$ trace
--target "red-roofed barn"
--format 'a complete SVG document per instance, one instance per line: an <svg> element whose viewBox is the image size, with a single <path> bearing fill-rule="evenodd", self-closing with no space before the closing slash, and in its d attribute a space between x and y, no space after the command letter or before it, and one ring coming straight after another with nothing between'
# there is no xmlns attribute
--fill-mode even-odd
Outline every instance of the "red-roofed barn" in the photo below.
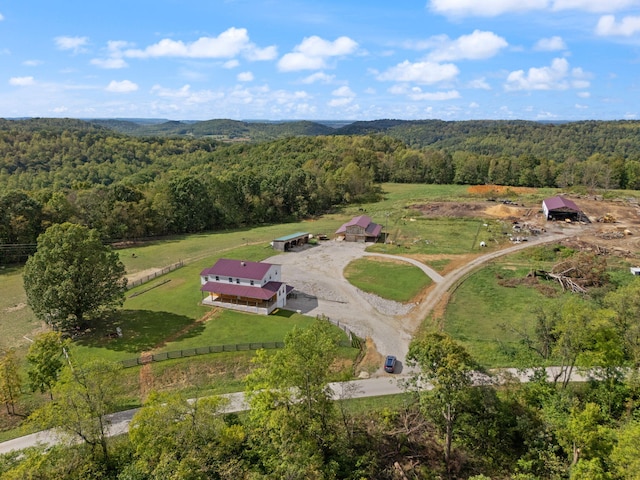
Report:
<svg viewBox="0 0 640 480"><path fill-rule="evenodd" d="M382 226L372 222L372 220L369 216L363 215L354 218L348 222L344 224L335 232L338 237L343 236L345 241L358 242L376 242L378 239L382 231Z"/></svg>
<svg viewBox="0 0 640 480"><path fill-rule="evenodd" d="M203 300L203 304L269 315L275 308L281 308L286 305L287 295L294 289L281 281L281 266L267 263L225 259L219 259L214 266L203 270L201 274L201 291L209 293Z"/></svg>
<svg viewBox="0 0 640 480"><path fill-rule="evenodd" d="M583 213L577 205L572 201L561 196L557 196L543 200L542 207L546 220L565 220L567 219L577 221L583 217Z"/></svg>

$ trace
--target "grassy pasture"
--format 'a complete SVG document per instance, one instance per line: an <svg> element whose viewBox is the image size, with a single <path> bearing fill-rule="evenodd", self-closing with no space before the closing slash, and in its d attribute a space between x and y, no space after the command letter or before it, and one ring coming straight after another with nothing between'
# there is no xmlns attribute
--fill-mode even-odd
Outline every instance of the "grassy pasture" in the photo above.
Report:
<svg viewBox="0 0 640 480"><path fill-rule="evenodd" d="M534 286L509 281L523 279L531 269L550 269L554 263L568 254L566 250L553 251L552 247L540 246L498 259L469 275L453 292L444 315L439 321L446 332L466 346L475 359L487 367L529 366L541 360L520 342L523 332L534 338L537 313L542 309L549 310L558 306L570 293L563 293L556 282L540 280L545 289L555 290L555 295L551 297L544 294ZM620 286L629 283L633 278L628 272L628 265L622 259L612 258L609 262L609 270L612 283ZM602 294L593 289L591 295Z"/></svg>
<svg viewBox="0 0 640 480"><path fill-rule="evenodd" d="M265 226L160 239L117 250L129 274L165 267L182 260L188 264L182 270L194 265L194 271L210 264L217 258L222 256L252 260L260 260L274 254L268 243L275 238L299 231L332 235L339 226L354 216L366 214L372 217L375 222L390 225L400 222L412 205L445 200L461 201L476 198L469 194L467 186L447 185L383 184L384 197L380 202L349 206L315 219L285 224ZM29 343L23 336L33 334L42 327L26 304L26 297L22 284L22 267L0 269L0 328L3 333L0 343L0 348L17 347L24 350ZM181 285L169 275L161 277L173 279L162 291L170 294L159 298L145 293L136 301L127 301L127 309L176 312L181 315L188 311L190 317L196 318L202 310L198 311L193 295L199 295L199 291L186 282ZM448 241L438 241L434 235L444 225L437 222L421 222L418 230L406 230L407 244L410 248L384 245L376 246L386 253L411 253L423 249L428 253L438 252L438 248L449 248ZM453 227L464 240L456 240L461 251L471 248L477 223L472 222L467 228ZM432 238L435 242L429 245L414 242L418 237L422 240Z"/></svg>
<svg viewBox="0 0 640 480"><path fill-rule="evenodd" d="M431 279L416 266L384 258L361 258L350 263L345 270L345 277L354 285L363 291L375 294L382 298L404 303L411 301L415 296L431 283Z"/></svg>
<svg viewBox="0 0 640 480"><path fill-rule="evenodd" d="M511 287L501 286L498 282L500 278L505 279L522 277L529 271L529 267L513 264L508 258L493 263L469 276L455 291L451 297L442 322L445 331L466 346L475 359L485 366L491 367L512 366L522 359L527 353L520 344L516 331L523 331L532 334L535 324L536 308L546 307L559 300L546 297L533 288L522 285Z"/></svg>

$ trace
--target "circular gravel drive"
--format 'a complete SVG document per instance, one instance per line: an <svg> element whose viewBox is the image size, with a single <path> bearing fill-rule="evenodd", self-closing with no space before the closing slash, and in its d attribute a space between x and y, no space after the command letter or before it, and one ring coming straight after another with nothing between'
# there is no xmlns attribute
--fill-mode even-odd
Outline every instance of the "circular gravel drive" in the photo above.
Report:
<svg viewBox="0 0 640 480"><path fill-rule="evenodd" d="M564 237L578 234L579 230L572 232L556 230L531 239L530 241L480 255L468 263L443 277L429 267L409 258L379 254L371 254L364 251L368 244L342 241L326 241L315 246L307 245L298 250L270 257L266 262L282 265L282 280L295 288L294 295L287 301L287 308L311 316L324 315L345 325L361 338L372 338L380 355L395 355L398 359L398 370L402 371L411 339L417 327L454 283L487 261L512 252L535 245L556 241ZM363 292L348 282L343 275L344 268L352 261L363 256L374 256L389 257L411 263L419 267L433 280L434 284L426 298L418 304L404 304L388 300Z"/></svg>
<svg viewBox="0 0 640 480"><path fill-rule="evenodd" d="M264 261L282 265L282 280L295 288L293 297L287 301L287 308L311 316L324 315L347 326L361 338L370 337L374 342L379 353L383 355L393 354L403 363L413 332L408 330L403 324L402 319L415 305L390 301L362 291L350 284L343 276L343 270L353 260L369 254L365 253L366 244L353 242L327 241L314 246L307 246L301 249L274 256Z"/></svg>

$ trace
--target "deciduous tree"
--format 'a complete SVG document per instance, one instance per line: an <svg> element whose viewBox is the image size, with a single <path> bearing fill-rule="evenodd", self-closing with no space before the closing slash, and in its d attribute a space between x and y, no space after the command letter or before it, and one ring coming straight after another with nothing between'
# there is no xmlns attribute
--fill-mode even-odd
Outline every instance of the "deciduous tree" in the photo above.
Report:
<svg viewBox="0 0 640 480"><path fill-rule="evenodd" d="M109 456L107 441L110 423L105 415L116 411L121 399L121 385L119 381L122 365L99 360L80 366L67 365L62 371L59 382L53 387L53 393L56 398L56 402L51 402L30 415L30 422L41 428L56 428L73 442L78 440L90 447L96 457L108 462Z"/></svg>
<svg viewBox="0 0 640 480"><path fill-rule="evenodd" d="M419 367L413 378L412 386L418 390L422 409L440 425L444 435L445 445L444 453L445 457L445 462L449 465L453 437L459 413L466 399L466 393L473 383L472 375L477 365L465 348L443 333L433 332L425 335L411 344L407 357L407 365ZM435 417L431 412L439 412Z"/></svg>
<svg viewBox="0 0 640 480"><path fill-rule="evenodd" d="M23 278L29 304L38 318L51 324L56 328L66 328L82 325L87 315L96 313L103 309L119 306L123 303L126 286L125 270L116 253L102 243L96 231L79 225L66 223L54 225L39 237L37 252L26 262Z"/></svg>
<svg viewBox="0 0 640 480"><path fill-rule="evenodd" d="M327 384L331 366L337 354L338 337L334 328L327 321L319 319L306 329L295 328L285 337L285 347L272 355L263 350L259 352L256 359L257 367L247 379L247 392L251 407L250 420L254 430L261 459L271 474L284 478L326 478L334 476L335 458L341 454L336 432L339 423L335 414L331 391Z"/></svg>
<svg viewBox="0 0 640 480"><path fill-rule="evenodd" d="M22 382L19 373L15 351L11 349L4 352L0 359L0 401L5 404L8 414L15 415L15 403L20 394Z"/></svg>
<svg viewBox="0 0 640 480"><path fill-rule="evenodd" d="M30 365L28 373L32 391L49 392L52 400L53 398L51 390L58 378L58 376L64 364L63 357L63 349L68 347L69 341L63 340L60 332L47 332L37 336L34 341L30 346L26 357Z"/></svg>

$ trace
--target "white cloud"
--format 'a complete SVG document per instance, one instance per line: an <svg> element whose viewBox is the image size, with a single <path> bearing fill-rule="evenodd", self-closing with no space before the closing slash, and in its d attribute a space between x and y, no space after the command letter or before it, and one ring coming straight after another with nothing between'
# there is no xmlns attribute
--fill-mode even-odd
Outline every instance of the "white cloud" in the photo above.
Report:
<svg viewBox="0 0 640 480"><path fill-rule="evenodd" d="M429 54L428 59L435 62L459 60L464 59L474 60L487 59L493 57L502 49L508 46L507 40L491 32L476 30L468 35L464 35L454 40L450 40L446 35L438 37L435 37L431 40L437 44L434 51Z"/></svg>
<svg viewBox="0 0 640 480"><path fill-rule="evenodd" d="M71 50L75 53L81 53L86 51L85 47L88 45L89 41L88 37L79 37L59 36L54 39L56 45L58 49L63 50Z"/></svg>
<svg viewBox="0 0 640 480"><path fill-rule="evenodd" d="M415 101L443 101L460 98L459 92L455 90L435 92L423 92L419 89L409 94L409 98Z"/></svg>
<svg viewBox="0 0 640 480"><path fill-rule="evenodd" d="M106 88L107 91L115 93L130 93L138 90L138 85L128 80L124 80L122 81L111 81Z"/></svg>
<svg viewBox="0 0 640 480"><path fill-rule="evenodd" d="M613 15L605 15L600 18L596 27L596 34L603 36L626 36L628 37L640 32L640 16L626 16L618 23Z"/></svg>
<svg viewBox="0 0 640 480"><path fill-rule="evenodd" d="M105 69L120 69L128 67L128 65L124 59L115 57L110 57L112 58L100 59L101 58L92 59L89 64Z"/></svg>
<svg viewBox="0 0 640 480"><path fill-rule="evenodd" d="M236 68L240 65L240 62L238 60L234 59L232 60L231 60L224 62L223 67L223 68L227 69L231 69Z"/></svg>
<svg viewBox="0 0 640 480"><path fill-rule="evenodd" d="M27 60L22 63L24 66L35 67L41 65L43 62L39 60Z"/></svg>
<svg viewBox="0 0 640 480"><path fill-rule="evenodd" d="M487 83L485 77L480 77L482 78L475 79L469 82L468 84L468 88L486 90L491 90L491 86Z"/></svg>
<svg viewBox="0 0 640 480"><path fill-rule="evenodd" d="M397 65L378 75L377 79L382 81L411 82L421 84L432 84L453 79L459 74L459 69L453 64L441 64L430 62L420 62L412 63L407 60Z"/></svg>
<svg viewBox="0 0 640 480"><path fill-rule="evenodd" d="M9 84L13 86L27 86L34 85L35 83L34 77L30 76L25 76L27 77L13 77L9 79Z"/></svg>
<svg viewBox="0 0 640 480"><path fill-rule="evenodd" d="M577 93L578 97L583 98L590 98L591 95L590 92L579 92Z"/></svg>
<svg viewBox="0 0 640 480"><path fill-rule="evenodd" d="M191 88L188 83L179 89L175 90L162 87L159 85L154 85L151 90L151 93L161 97L178 98L183 98L187 97L191 95L190 88Z"/></svg>
<svg viewBox="0 0 640 480"><path fill-rule="evenodd" d="M186 84L178 89L171 89L163 87L159 85L154 85L151 90L151 93L159 97L173 100L177 100L186 105L194 105L203 104L215 100L223 98L224 94L220 92L215 92L208 90L192 91L190 84Z"/></svg>
<svg viewBox="0 0 640 480"><path fill-rule="evenodd" d="M534 46L534 50L539 51L551 51L566 50L567 47L563 39L559 36L552 36L554 37L544 38L540 39Z"/></svg>
<svg viewBox="0 0 640 480"><path fill-rule="evenodd" d="M341 86L330 93L335 97L328 104L329 106L334 107L342 107L350 104L354 99L356 95L348 86Z"/></svg>
<svg viewBox="0 0 640 480"><path fill-rule="evenodd" d="M575 104L575 108L578 109L588 109L589 107L585 105L579 104Z"/></svg>
<svg viewBox="0 0 640 480"><path fill-rule="evenodd" d="M350 104L353 100L353 98L345 97L341 97L343 98L335 98L328 102L329 107L342 107Z"/></svg>
<svg viewBox="0 0 640 480"><path fill-rule="evenodd" d="M248 49L245 53L245 57L250 61L263 61L272 60L276 58L278 54L276 46L268 46L270 47L263 48L253 47Z"/></svg>
<svg viewBox="0 0 640 480"><path fill-rule="evenodd" d="M250 82L254 80L254 76L252 72L242 72L237 75L237 80L241 82Z"/></svg>
<svg viewBox="0 0 640 480"><path fill-rule="evenodd" d="M232 27L215 37L202 37L195 41L186 43L180 40L164 39L143 49L128 49L123 52L124 56L130 58L147 58L170 57L195 58L232 58L242 53L248 60L269 60L275 58L277 51L275 47L258 48L255 44L251 43L246 29Z"/></svg>
<svg viewBox="0 0 640 480"><path fill-rule="evenodd" d="M558 11L572 9L597 13L604 13L618 11L630 7L638 6L638 0L557 0L553 0L553 4L552 9Z"/></svg>
<svg viewBox="0 0 640 480"><path fill-rule="evenodd" d="M477 0L430 0L429 5L431 10L444 15L458 17L470 16L493 17L509 13L522 13L537 10L548 10L552 11L573 10L600 13L617 11L631 7L638 6L638 0L516 0L486 0L481 2Z"/></svg>
<svg viewBox="0 0 640 480"><path fill-rule="evenodd" d="M430 7L434 12L453 16L474 16L491 17L512 12L525 12L533 10L540 10L548 7L549 0L485 0L481 2L477 0L430 0Z"/></svg>
<svg viewBox="0 0 640 480"><path fill-rule="evenodd" d="M308 76L301 80L301 83L306 84L312 84L317 82L322 83L331 83L335 79L335 75L329 75L323 72L317 72Z"/></svg>
<svg viewBox="0 0 640 480"><path fill-rule="evenodd" d="M107 42L107 58L98 58L90 60L90 64L94 65L100 68L109 69L119 69L128 67L128 65L123 58L123 50L128 47L132 47L132 44L126 41L116 41L112 40Z"/></svg>
<svg viewBox="0 0 640 480"><path fill-rule="evenodd" d="M354 97L355 93L347 86L342 86L332 91L332 95L340 97Z"/></svg>
<svg viewBox="0 0 640 480"><path fill-rule="evenodd" d="M3 21L5 18L2 14L1 12L0 14L0 21Z"/></svg>
<svg viewBox="0 0 640 480"><path fill-rule="evenodd" d="M358 48L358 43L346 36L339 37L333 42L325 40L317 36L311 36L303 39L301 43L295 47L293 52L285 54L278 63L278 66L281 71L316 70L327 68L327 60L330 58L343 56L351 54Z"/></svg>
<svg viewBox="0 0 640 480"><path fill-rule="evenodd" d="M583 89L589 87L588 75L580 68L569 69L569 65L566 59L562 58L557 58L552 61L551 65L539 68L530 68L526 74L523 70L514 71L510 73L504 86L507 91L528 90L565 90L569 88L578 88Z"/></svg>

